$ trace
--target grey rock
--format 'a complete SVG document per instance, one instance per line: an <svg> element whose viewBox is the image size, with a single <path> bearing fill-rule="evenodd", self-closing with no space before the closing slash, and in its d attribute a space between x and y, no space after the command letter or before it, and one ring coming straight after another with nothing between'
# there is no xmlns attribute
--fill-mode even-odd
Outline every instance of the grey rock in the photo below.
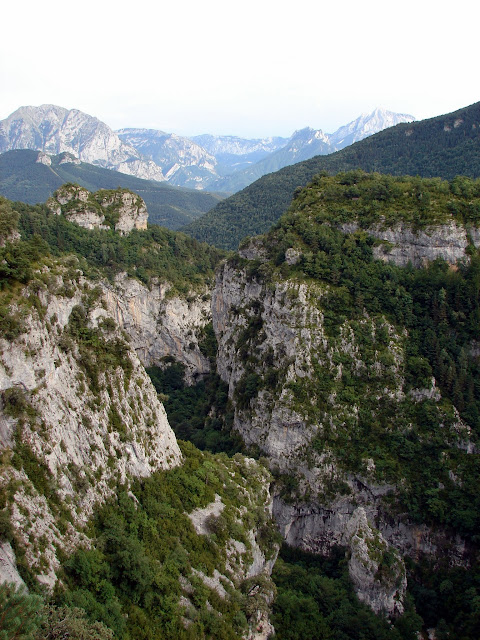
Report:
<svg viewBox="0 0 480 640"><path fill-rule="evenodd" d="M58 106L45 104L37 107L33 106L22 107L0 122L0 153L15 149L35 149L50 155L55 155L66 152L82 161L97 165L141 178L162 181L166 180L161 168L152 161L145 158L133 147L121 141L118 135L103 122L76 109L68 110ZM48 162L43 158L40 162Z"/></svg>
<svg viewBox="0 0 480 640"><path fill-rule="evenodd" d="M319 375L318 368L334 379L342 375L342 361L347 358L353 371L366 370L353 326L347 318L338 329L338 337L333 340L325 333L321 302L328 289L328 285L299 282L269 276L268 265L260 265L253 276L248 267L227 262L218 270L216 284L212 297L213 324L218 342L217 366L220 376L229 386L229 395L234 407L234 429L240 433L246 444L258 447L268 458L270 467L281 476L294 477L298 487L288 503L278 495L274 496L273 513L286 543L314 553L329 554L334 546L344 546L349 554L351 573L359 596L376 611L383 611L392 617L401 613L405 587L405 573L401 556L408 556L416 560L425 555L447 554L452 564L468 567L468 553L464 541L444 529L415 524L404 513L394 518L387 513L383 498L397 490L395 486L375 483L375 463L373 459L364 460L364 473L354 476L342 472L332 451L327 448L320 453L312 441L321 444L321 434L343 421L357 421L357 405L339 404L333 392L324 410L319 411L315 404L315 385L310 383ZM389 359L385 362L375 354L370 366L379 381L370 391L378 397L401 403L405 398L403 371L404 354L404 337L383 317L381 329L387 337ZM266 381L266 360L278 379L273 389L264 382L257 393L246 404L237 402L236 390L239 383L252 370ZM367 561L364 552L369 538L377 539L383 555L392 563L390 572L380 560ZM468 429L457 419L456 434L448 433L454 447L472 451ZM442 400L433 380L430 389L413 390L410 395L417 402ZM243 249L243 258L262 256L261 239L256 239ZM302 385L304 380L309 398L297 403L291 383ZM373 334L379 326L364 312L361 331ZM459 230L452 227L444 234L445 245ZM359 536L359 522L366 522L365 535ZM245 335L249 336L246 349L242 351ZM382 387L383 373L390 383ZM434 239L431 245L443 247L442 243ZM256 335L250 330L257 326ZM313 407L309 415L309 401Z"/></svg>
<svg viewBox="0 0 480 640"><path fill-rule="evenodd" d="M149 289L136 279L128 278L126 274L118 274L114 284L104 283L105 298L109 312L121 328L125 329L131 340L131 344L144 366L161 365L163 358L169 355L186 366L186 379L189 383L210 372L210 363L200 350L198 342L201 331L210 320L211 316L209 296L207 292L193 296L188 300L175 296L168 296L169 284L154 282Z"/></svg>
<svg viewBox="0 0 480 640"><path fill-rule="evenodd" d="M15 554L9 542L0 542L0 583L13 583L18 587L26 585L17 570Z"/></svg>

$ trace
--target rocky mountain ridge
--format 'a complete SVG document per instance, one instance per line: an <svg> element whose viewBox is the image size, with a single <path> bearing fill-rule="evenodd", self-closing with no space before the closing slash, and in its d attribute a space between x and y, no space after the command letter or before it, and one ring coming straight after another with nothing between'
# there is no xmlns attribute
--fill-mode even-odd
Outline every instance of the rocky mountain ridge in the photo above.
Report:
<svg viewBox="0 0 480 640"><path fill-rule="evenodd" d="M130 145L161 167L166 180L172 184L190 188L204 188L218 177L217 168L217 161L215 157L192 140L172 133L168 134L161 131L146 129L124 128L117 132L121 140Z"/></svg>
<svg viewBox="0 0 480 640"><path fill-rule="evenodd" d="M378 132L401 123L411 122L415 120L414 116L393 113L382 108L378 108L369 114L363 114L356 119L331 134L308 127L295 131L284 145L249 167L215 183L211 186L216 189L228 192L236 192L246 187L264 175L281 169L299 162L307 160L319 155L328 155Z"/></svg>
<svg viewBox="0 0 480 640"><path fill-rule="evenodd" d="M153 162L144 158L132 147L122 142L116 133L105 124L97 119L76 109L69 110L53 105L44 105L37 107L21 107L0 123L0 153L14 149L32 149L55 155L66 152L71 154L83 161L146 179L161 181L165 180L161 168Z"/></svg>
<svg viewBox="0 0 480 640"><path fill-rule="evenodd" d="M15 149L37 149L49 155L68 153L83 161L145 179L168 182L173 185L230 192L243 188L266 173L320 154L327 154L399 122L411 122L413 117L377 109L372 114L364 115L332 134L325 134L321 131L307 128L296 132L288 139L277 137L250 140L231 136L212 136L207 134L188 138L158 130L134 128L127 128L114 132L105 123L76 109L69 110L53 105L22 107L0 122L0 153Z"/></svg>
<svg viewBox="0 0 480 640"><path fill-rule="evenodd" d="M390 127L395 126L400 123L409 123L415 121L415 117L411 115L395 113L382 108L376 108L372 113L363 113L355 120L341 127L328 136L330 144L337 150L342 149L371 135Z"/></svg>

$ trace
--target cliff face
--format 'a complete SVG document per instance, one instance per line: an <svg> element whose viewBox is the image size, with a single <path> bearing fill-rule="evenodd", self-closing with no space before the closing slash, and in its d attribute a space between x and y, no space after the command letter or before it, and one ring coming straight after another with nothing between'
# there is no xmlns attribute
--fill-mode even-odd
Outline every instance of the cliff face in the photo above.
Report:
<svg viewBox="0 0 480 640"><path fill-rule="evenodd" d="M397 224L391 227L386 227L380 224L367 228L365 232L382 242L373 248L374 256L378 259L404 267L410 263L415 267L422 267L438 258L442 259L451 264L468 258L467 248L471 243L477 249L480 245L480 232L478 228L472 225L461 225L453 221L448 224L433 225L423 229L414 229L410 224ZM357 231L360 227L358 222L340 225L342 231L350 233Z"/></svg>
<svg viewBox="0 0 480 640"><path fill-rule="evenodd" d="M188 300L175 296L168 296L169 284L155 283L148 288L137 280L132 279L123 274L116 278L114 285L106 284L104 293L110 314L115 320L129 335L131 343L141 361L146 367L161 364L162 359L169 356L186 366L185 375L188 383L210 371L209 360L201 353L198 342L201 331L210 320L210 304L209 293L193 296Z"/></svg>
<svg viewBox="0 0 480 640"><path fill-rule="evenodd" d="M11 520L25 550L27 561L41 580L52 587L59 564L57 552L68 550L82 539L80 530L91 514L94 504L110 495L114 482L151 474L153 470L170 468L181 463L181 454L163 408L136 354L108 316L101 289L93 286L76 271L67 276L67 268L45 269L26 290L13 308L23 316L24 332L13 341L1 340L0 382L3 416L1 439L9 464L2 469L2 485L9 496Z"/></svg>
<svg viewBox="0 0 480 640"><path fill-rule="evenodd" d="M393 430L398 420L403 429L412 430L411 412L429 410L435 415L435 431L421 437L445 439L445 457L461 450L469 451L470 429L446 406L432 377L424 388L410 389L405 379L407 333L394 326L383 315L370 315L365 311L360 319L340 318L333 334L331 325L326 322L323 306L331 287L324 283L284 277L267 259L267 250L260 240L254 240L240 253L251 260L233 259L220 268L212 299L213 323L219 345L217 362L220 376L229 386L229 394L235 408L234 426L247 444L257 447L267 456L277 480L274 513L284 539L290 544L312 552L326 554L336 545L344 546L348 552L350 574L360 597L375 611L395 615L402 612L406 581L401 554L414 558L448 556L452 564L468 565L468 549L461 537L442 527L416 524L399 505L395 516L387 505L397 500L399 485L387 481L377 467L380 463L374 454L350 465L345 461L351 437L369 414L377 422L384 411ZM291 247L285 253L286 264L296 264L302 254ZM429 236L433 247L443 245L436 236Z"/></svg>
<svg viewBox="0 0 480 640"><path fill-rule="evenodd" d="M112 575L125 559L129 567L141 558L146 587L154 598L166 598L172 605L176 625L201 627L203 618L236 629L231 637L265 637L272 629L268 614L276 591L270 576L279 544L273 521L269 471L252 459L210 455L184 443L181 451L144 365L161 364L165 357L184 363L189 383L211 370L198 345L210 320L210 297L207 289L186 299L172 295L173 284L152 279L150 289L123 273L108 282L97 271L93 282L80 271L81 261L72 256L57 259L18 235L18 213L2 200L3 271L0 310L0 580L31 585L38 581L50 592L55 587L73 589L72 583L83 578L70 567L90 554L105 556L105 589L117 611L121 605L114 589L123 590ZM121 220L124 206L131 220L131 208L139 204L135 196L121 191L92 194L74 185L66 185L50 204L54 215L82 215L89 206L95 214L104 211L109 228ZM164 624L158 611L149 609L150 596L139 604L157 625ZM103 542L111 534L121 555L109 558L110 547ZM142 531L133 530L127 520L134 518ZM162 571L169 584L165 595L163 586ZM117 623L125 626L123 610ZM115 516L102 520L111 508ZM128 533L118 535L123 525Z"/></svg>

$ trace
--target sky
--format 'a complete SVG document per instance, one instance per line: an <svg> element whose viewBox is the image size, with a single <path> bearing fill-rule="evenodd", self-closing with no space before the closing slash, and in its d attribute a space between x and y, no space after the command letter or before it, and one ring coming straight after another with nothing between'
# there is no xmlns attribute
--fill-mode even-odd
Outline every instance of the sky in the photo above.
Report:
<svg viewBox="0 0 480 640"><path fill-rule="evenodd" d="M206 133L247 137L289 136L296 130L308 126L330 132L379 106L422 119L453 111L480 100L478 81L478 21L480 10L472 1L455 4L420 0L391 3L381 0L317 2L310 0L243 0L234 4L224 0L172 0L168 2L140 0L84 0L74 3L57 0L25 0L2 7L2 35L0 39L0 120L21 106L51 103L70 109L75 108L95 116L113 128L146 127L189 136Z"/></svg>

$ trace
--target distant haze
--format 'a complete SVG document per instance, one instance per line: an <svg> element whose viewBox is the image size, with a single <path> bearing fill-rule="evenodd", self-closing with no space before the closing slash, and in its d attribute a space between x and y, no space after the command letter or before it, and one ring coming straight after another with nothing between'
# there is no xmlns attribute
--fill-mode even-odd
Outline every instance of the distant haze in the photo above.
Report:
<svg viewBox="0 0 480 640"><path fill-rule="evenodd" d="M309 126L328 133L379 105L398 113L411 113L419 120L451 111L479 100L477 85L477 23L471 10L445 10L433 1L392 3L374 1L313 4L304 0L286 4L267 0L261 2L249 0L234 5L218 0L153 3L141 0L134 3L85 0L79 5L50 0L40 3L29 0L22 3L7 3L2 12L3 33L0 42L0 120L22 105L58 104L94 115L114 129L125 127L148 127L189 136L206 133L249 137L290 136L294 130Z"/></svg>

